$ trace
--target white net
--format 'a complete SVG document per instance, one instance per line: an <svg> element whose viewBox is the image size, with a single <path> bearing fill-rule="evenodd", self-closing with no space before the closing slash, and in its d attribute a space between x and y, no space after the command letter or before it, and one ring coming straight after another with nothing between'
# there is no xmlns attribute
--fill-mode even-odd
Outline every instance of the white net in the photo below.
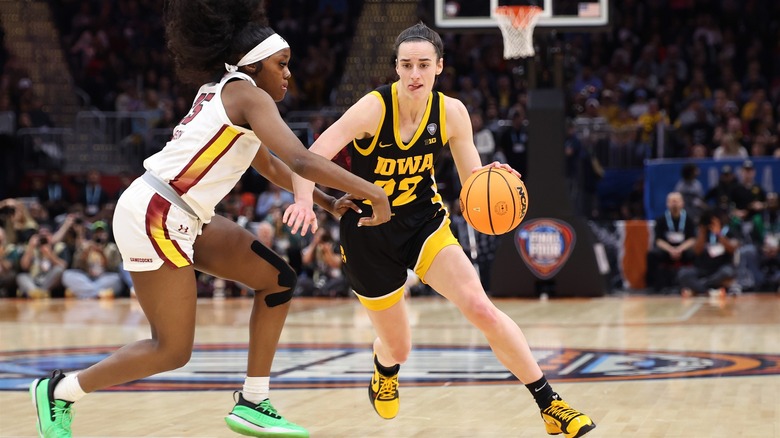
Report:
<svg viewBox="0 0 780 438"><path fill-rule="evenodd" d="M533 56L535 52L532 38L534 29L542 11L541 8L534 6L519 6L511 7L506 6L497 8L495 16L503 36L504 46L504 59L523 58Z"/></svg>

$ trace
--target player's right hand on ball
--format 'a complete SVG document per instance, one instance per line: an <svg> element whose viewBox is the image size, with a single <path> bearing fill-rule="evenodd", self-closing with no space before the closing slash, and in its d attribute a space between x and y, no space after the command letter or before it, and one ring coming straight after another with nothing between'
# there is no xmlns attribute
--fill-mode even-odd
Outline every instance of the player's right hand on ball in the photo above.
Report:
<svg viewBox="0 0 780 438"><path fill-rule="evenodd" d="M508 164L495 161L481 167L477 167L472 169L472 173L478 172L480 170L488 168L496 168L505 170L513 174L519 178L522 178L522 175Z"/></svg>

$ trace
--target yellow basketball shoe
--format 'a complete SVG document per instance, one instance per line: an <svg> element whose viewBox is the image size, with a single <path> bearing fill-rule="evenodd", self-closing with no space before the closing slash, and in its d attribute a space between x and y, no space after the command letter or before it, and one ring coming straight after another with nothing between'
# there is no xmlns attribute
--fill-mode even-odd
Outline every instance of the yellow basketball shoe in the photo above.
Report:
<svg viewBox="0 0 780 438"><path fill-rule="evenodd" d="M378 370L376 355L374 355L374 373L369 388L369 399L372 405L379 416L386 419L393 419L397 414L400 407L398 373L400 367L396 366L395 374L390 377L384 375Z"/></svg>
<svg viewBox="0 0 780 438"><path fill-rule="evenodd" d="M545 423L546 432L551 435L557 435L563 433L566 438L576 438L581 437L596 427L596 424L586 415L570 407L567 403L562 400L553 400L551 405L541 411L541 415Z"/></svg>

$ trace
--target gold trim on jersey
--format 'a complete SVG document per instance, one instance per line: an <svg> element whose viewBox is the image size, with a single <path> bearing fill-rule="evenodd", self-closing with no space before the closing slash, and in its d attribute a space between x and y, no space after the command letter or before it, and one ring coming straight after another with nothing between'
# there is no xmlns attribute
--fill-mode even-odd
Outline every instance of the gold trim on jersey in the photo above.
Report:
<svg viewBox="0 0 780 438"><path fill-rule="evenodd" d="M432 93L429 93L429 96L425 112L418 126L417 130L408 144L404 144L401 139L400 134L398 108L398 100L397 87L398 81L392 84L391 90L393 111L393 130L395 139L398 147L402 150L408 150L415 144L426 128L430 114L432 105Z"/></svg>
<svg viewBox="0 0 780 438"><path fill-rule="evenodd" d="M449 139L447 135L446 124L445 96L440 92L438 92L439 96L439 114L440 134L442 141L442 145L447 144Z"/></svg>
<svg viewBox="0 0 780 438"><path fill-rule="evenodd" d="M176 191L180 196L184 194L201 180L205 175L216 163L236 142L244 134L232 125L223 124L218 131L197 153L169 183Z"/></svg>
<svg viewBox="0 0 780 438"><path fill-rule="evenodd" d="M431 169L431 179L432 183L431 188L434 194L431 200L431 204L438 204L441 208L445 208L443 199L441 195L438 191L438 188L435 176L435 173L433 169Z"/></svg>
<svg viewBox="0 0 780 438"><path fill-rule="evenodd" d="M425 282L425 276L437 254L445 247L451 245L460 245L458 241L454 236L450 228L450 220L447 216L438 229L427 238L422 247L417 263L414 268L414 271L423 282Z"/></svg>
<svg viewBox="0 0 780 438"><path fill-rule="evenodd" d="M375 95L379 100L382 106L382 112L379 124L374 134L373 139L369 146L364 149L360 148L358 144L357 139L352 139L353 146L357 152L364 156L367 156L371 154L375 148L379 137L380 132L384 123L386 112L386 106L383 98L378 91L373 91L369 94Z"/></svg>
<svg viewBox="0 0 780 438"><path fill-rule="evenodd" d="M379 311L388 309L400 301L403 296L405 291L403 285L402 287L390 293L380 297L373 298L365 297L355 293L361 303L368 309L374 311Z"/></svg>

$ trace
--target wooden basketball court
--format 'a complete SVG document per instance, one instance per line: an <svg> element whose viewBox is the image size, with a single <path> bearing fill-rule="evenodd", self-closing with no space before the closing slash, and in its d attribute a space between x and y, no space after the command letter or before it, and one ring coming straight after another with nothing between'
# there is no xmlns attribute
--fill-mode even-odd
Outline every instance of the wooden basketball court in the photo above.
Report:
<svg viewBox="0 0 780 438"><path fill-rule="evenodd" d="M592 299L528 300L500 300L496 304L520 324L555 387L573 406L590 414L599 425L588 437L780 437L780 298L775 294L757 294L725 299L621 296ZM401 373L402 410L396 420L380 420L368 403L366 386L371 372L370 349L373 334L366 316L356 300L297 299L291 311L274 368L271 396L275 406L289 419L308 427L313 437L547 437L536 407L528 391L498 366L480 333L471 327L446 300L437 298L415 298L410 301L415 349ZM190 365L160 381L130 385L122 391L102 391L88 396L76 405L73 436L94 437L233 437L222 419L232 406L232 391L242 383L250 300L202 300L198 309L197 350ZM50 300L46 301L0 300L0 406L0 436L36 436L34 411L24 385L54 367L78 365L106 354L117 346L147 336L147 324L136 303L130 299L113 301Z"/></svg>

